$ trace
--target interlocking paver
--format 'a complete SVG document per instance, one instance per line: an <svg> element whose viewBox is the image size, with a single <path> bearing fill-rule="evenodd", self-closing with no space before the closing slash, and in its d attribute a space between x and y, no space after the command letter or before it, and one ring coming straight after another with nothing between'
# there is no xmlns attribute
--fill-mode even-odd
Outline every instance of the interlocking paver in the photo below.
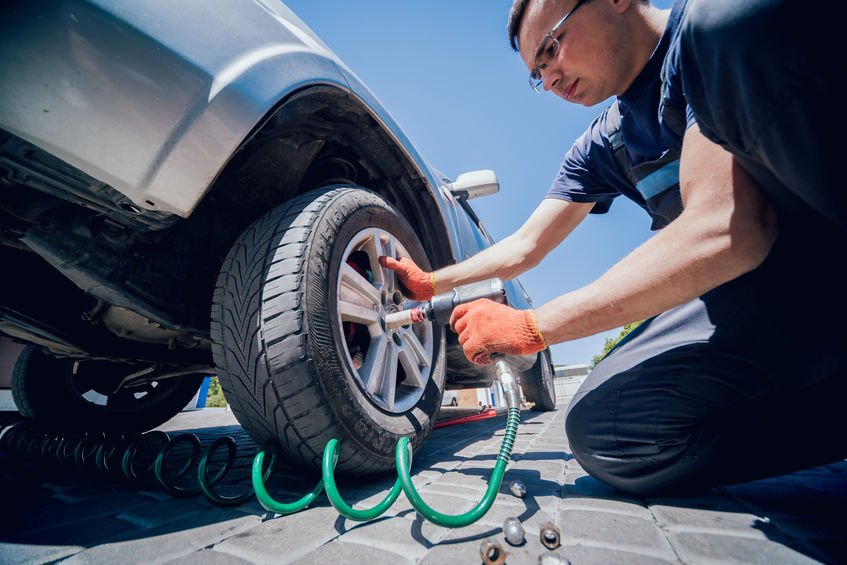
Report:
<svg viewBox="0 0 847 565"><path fill-rule="evenodd" d="M213 548L205 548L166 562L169 565L248 565L252 562L228 554L217 551Z"/></svg>
<svg viewBox="0 0 847 565"><path fill-rule="evenodd" d="M195 514L180 521L155 528L134 530L132 535L122 540L98 545L77 553L66 560L68 564L82 563L88 565L99 564L110 565L116 563L163 563L189 554L251 529L259 523L259 517L245 514L232 510L212 508L206 512Z"/></svg>
<svg viewBox="0 0 847 565"><path fill-rule="evenodd" d="M338 514L328 505L308 509L303 515L290 515L274 517L226 539L215 545L216 550L256 564L275 564L288 563L300 558L338 536Z"/></svg>
<svg viewBox="0 0 847 565"><path fill-rule="evenodd" d="M670 539L682 562L701 565L750 564L771 565L777 563L789 563L796 564L817 563L819 562L791 548L767 539L763 536L745 537L708 533L683 532L670 534Z"/></svg>
<svg viewBox="0 0 847 565"><path fill-rule="evenodd" d="M571 456L563 430L564 406L552 413L523 412L512 456L491 510L476 523L459 529L442 528L422 519L402 494L384 516L365 524L340 517L323 495L300 514L281 516L265 511L254 497L233 509L217 509L201 498L175 499L153 484L134 485L86 471L24 463L2 465L0 563L176 563L181 565L239 563L364 563L368 565L480 563L479 544L486 538L501 543L509 565L537 564L540 555L552 553L539 542L539 529L550 520L561 530L562 546L554 551L574 564L735 563L847 563L847 529L843 515L847 505L847 461L773 479L674 497L634 497L615 491L589 476ZM424 500L440 513L455 514L471 508L483 497L502 442L505 415L437 430L414 458L412 477ZM228 412L211 410L182 414L164 426L173 437L184 430L197 434L204 446L224 435L234 436L238 445L237 466L220 486L230 494L249 486L249 466L256 447ZM392 474L370 477L337 477L341 495L355 508L369 508L382 499L397 478ZM281 467L267 485L275 499L290 501L301 496L317 482L317 473ZM525 542L517 547L506 544L501 528L506 517L518 517L526 532ZM515 479L527 487L524 499L514 496L508 486Z"/></svg>
<svg viewBox="0 0 847 565"><path fill-rule="evenodd" d="M654 521L629 515L599 511L577 510L566 510L559 513L554 522L562 532L563 543L594 546L656 557L662 559L670 560L674 557L672 548Z"/></svg>
<svg viewBox="0 0 847 565"><path fill-rule="evenodd" d="M397 553L378 548L337 540L326 544L292 563L296 565L309 565L329 563L361 563L369 565L411 565L417 562Z"/></svg>

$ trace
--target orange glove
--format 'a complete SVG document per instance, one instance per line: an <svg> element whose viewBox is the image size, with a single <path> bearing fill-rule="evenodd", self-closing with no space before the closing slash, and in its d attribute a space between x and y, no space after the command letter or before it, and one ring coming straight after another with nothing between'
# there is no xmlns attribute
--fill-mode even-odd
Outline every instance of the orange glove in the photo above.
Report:
<svg viewBox="0 0 847 565"><path fill-rule="evenodd" d="M517 310L488 299L479 299L472 302L460 305L454 309L450 321L451 327L458 335L466 356L472 362L483 365L491 363L490 354L499 353L510 355L528 355L546 349L547 343L538 328L536 319L532 310Z"/></svg>
<svg viewBox="0 0 847 565"><path fill-rule="evenodd" d="M422 270L409 258L401 258L399 261L391 257L385 256L380 256L378 260L382 267L393 270L397 273L400 285L404 295L416 301L426 301L431 299L435 293L435 287L434 274Z"/></svg>

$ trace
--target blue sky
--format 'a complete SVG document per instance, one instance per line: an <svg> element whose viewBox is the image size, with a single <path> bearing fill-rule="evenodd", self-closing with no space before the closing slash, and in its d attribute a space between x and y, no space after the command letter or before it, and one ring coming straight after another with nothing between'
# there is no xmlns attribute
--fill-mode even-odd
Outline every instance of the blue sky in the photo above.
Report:
<svg viewBox="0 0 847 565"><path fill-rule="evenodd" d="M491 237L500 240L520 227L543 198L568 148L606 104L587 108L565 102L549 93L535 94L528 85L528 71L507 43L506 22L512 0L433 0L426 2L377 0L352 2L348 0L289 0L285 2L348 65L379 98L428 162L452 178L463 172L480 169L494 169L501 186L499 194L471 201ZM651 235L648 215L624 198L618 198L607 215L590 215L565 242L544 259L540 265L519 277L537 306L591 282ZM551 347L555 364L584 364L601 351L606 337L617 336L619 329ZM659 8L670 7L670 0L654 1Z"/></svg>

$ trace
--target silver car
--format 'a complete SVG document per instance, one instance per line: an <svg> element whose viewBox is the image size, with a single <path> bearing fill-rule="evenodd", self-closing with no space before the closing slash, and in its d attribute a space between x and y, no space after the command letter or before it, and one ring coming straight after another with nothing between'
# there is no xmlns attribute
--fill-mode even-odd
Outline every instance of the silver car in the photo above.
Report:
<svg viewBox="0 0 847 565"><path fill-rule="evenodd" d="M89 1L3 2L0 18L0 332L27 344L14 370L13 393L21 413L48 426L137 433L159 425L184 407L206 375L217 374L239 423L258 441L276 438L291 460L317 466L325 443L340 439L339 470L367 473L392 467L396 440L407 436L416 450L431 432L444 390L491 385L491 369L468 363L450 330L432 323L386 330L385 314L414 305L401 292L394 274L379 267L378 256L409 257L424 268L438 268L466 258L492 243L466 200L498 190L490 170L460 176L453 183L426 163L386 110L350 70L286 6L273 0ZM527 398L543 411L555 408L550 353L514 360ZM507 293L513 306L527 308L530 301L516 280L508 282Z"/></svg>

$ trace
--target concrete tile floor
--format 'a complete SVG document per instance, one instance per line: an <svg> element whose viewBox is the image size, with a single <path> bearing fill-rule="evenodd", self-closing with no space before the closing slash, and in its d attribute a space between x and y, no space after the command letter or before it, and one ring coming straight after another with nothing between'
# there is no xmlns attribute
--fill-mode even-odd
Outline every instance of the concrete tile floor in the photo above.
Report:
<svg viewBox="0 0 847 565"><path fill-rule="evenodd" d="M341 518L322 495L309 509L286 517L267 512L253 497L235 508L217 508L199 496L175 499L155 484L136 485L98 471L48 464L36 457L0 453L0 564L9 563L299 563L437 564L480 563L480 543L487 538L501 545L507 564L537 564L540 557L556 555L574 564L645 563L847 563L847 461L772 479L701 492L687 497L638 499L615 491L588 476L570 455L563 431L564 406L551 414L524 411L512 459L492 509L474 525L454 530L435 526L419 517L403 494L384 516L364 524ZM502 440L505 416L436 429L414 460L413 477L424 499L440 512L455 513L470 509L482 496ZM257 448L229 412L217 408L181 414L161 428L174 436L184 431L196 433L204 447L225 434L237 441L239 457L220 489L231 496L247 486L251 457ZM339 484L348 503L368 507L382 498L395 480L392 475ZM278 500L300 498L317 480L317 475L282 469L270 480L269 489ZM507 544L500 526L509 515L519 518L526 532L526 541L518 547ZM561 532L562 546L551 552L540 543L539 533L546 522L553 522ZM514 497L508 486L515 479L527 486L525 498Z"/></svg>

